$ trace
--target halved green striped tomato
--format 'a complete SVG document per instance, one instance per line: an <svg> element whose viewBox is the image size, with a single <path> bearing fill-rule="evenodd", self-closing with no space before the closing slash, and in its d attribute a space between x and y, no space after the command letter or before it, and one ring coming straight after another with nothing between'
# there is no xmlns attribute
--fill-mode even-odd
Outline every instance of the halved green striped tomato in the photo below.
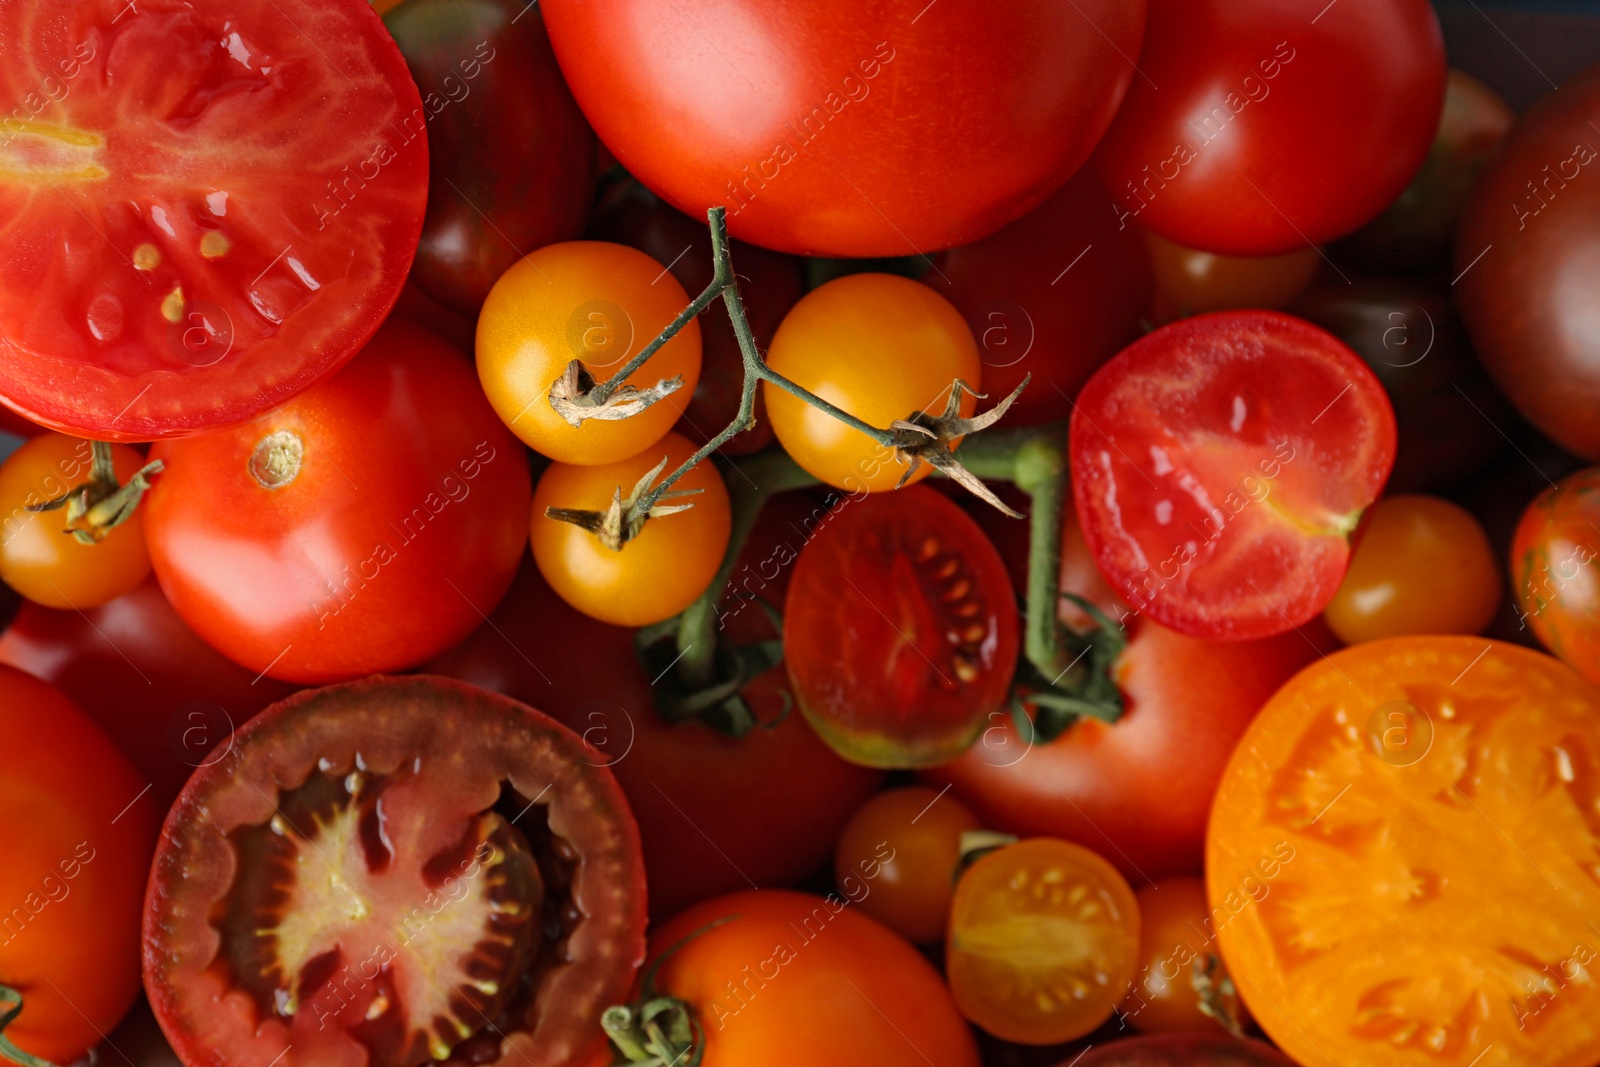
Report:
<svg viewBox="0 0 1600 1067"><path fill-rule="evenodd" d="M399 294L416 246L426 203L429 117L396 46L364 0L251 0L222 4L151 0L10 0L0 6L0 401L36 422L70 433L109 440L148 440L237 423L282 403L345 363L377 327Z"/></svg>

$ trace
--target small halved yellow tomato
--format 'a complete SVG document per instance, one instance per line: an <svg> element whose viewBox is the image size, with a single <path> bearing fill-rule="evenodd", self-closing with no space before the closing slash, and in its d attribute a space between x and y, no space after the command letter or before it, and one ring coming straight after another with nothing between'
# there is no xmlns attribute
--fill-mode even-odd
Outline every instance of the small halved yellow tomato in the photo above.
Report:
<svg viewBox="0 0 1600 1067"><path fill-rule="evenodd" d="M935 943L945 935L952 898L952 880L961 856L961 835L980 828L978 818L954 796L922 785L879 792L860 806L841 833L835 855L834 873L836 888L866 913L915 943Z"/></svg>
<svg viewBox="0 0 1600 1067"><path fill-rule="evenodd" d="M840 277L811 292L790 310L775 335L766 361L770 369L875 428L882 429L919 411L942 413L955 379L980 389L981 362L974 338L959 310L933 290L901 276L867 273ZM893 490L906 470L891 450L770 382L763 384L767 410L779 443L803 468L826 483L851 492ZM970 416L976 401L970 394L963 396L960 413ZM918 481L932 470L925 463L909 480Z"/></svg>
<svg viewBox="0 0 1600 1067"><path fill-rule="evenodd" d="M1184 247L1147 230L1142 230L1150 255L1154 283L1154 315L1157 325L1190 315L1234 309L1276 309L1284 307L1311 283L1324 260L1317 247L1309 246L1280 255L1255 257L1230 256Z"/></svg>
<svg viewBox="0 0 1600 1067"><path fill-rule="evenodd" d="M27 508L55 499L89 480L93 461L90 442L57 433L46 433L26 441L0 468L0 507L4 512L0 544L0 578L28 600L57 609L83 609L99 606L137 587L149 573L151 566L144 536L142 514L137 511L98 543L84 544L66 532L66 511L31 512ZM125 484L145 461L135 449L121 444L112 446L114 470L119 481Z"/></svg>
<svg viewBox="0 0 1600 1067"><path fill-rule="evenodd" d="M1342 585L1325 610L1325 619L1338 637L1348 644L1410 634L1478 633L1492 621L1503 591L1499 569L1484 529L1470 513L1450 501L1424 495L1400 495L1380 500L1374 507L1368 526L1356 548Z"/></svg>
<svg viewBox="0 0 1600 1067"><path fill-rule="evenodd" d="M669 433L653 446L627 460L603 465L551 464L534 490L531 541L534 560L550 587L571 606L598 620L620 626L641 627L667 619L683 610L706 590L717 570L730 539L731 523L729 496L717 469L708 461L695 466L671 490L701 490L690 496L665 500L664 505L691 503L689 510L647 520L639 534L616 550L604 546L596 535L578 526L546 516L547 507L604 512L619 487L626 500L639 480L666 457L663 479L696 451L695 445L677 433Z"/></svg>
<svg viewBox="0 0 1600 1067"><path fill-rule="evenodd" d="M548 394L575 358L596 381L605 381L658 335L690 302L683 288L661 263L634 248L606 242L576 241L549 245L523 257L498 279L484 303L477 325L476 356L479 378L495 410L510 429L530 447L564 464L608 464L631 457L659 441L680 417L694 394L701 368L701 338L698 323L692 319L627 381L641 389L680 375L684 385L646 410L619 420L588 419L575 428L552 407Z"/></svg>
<svg viewBox="0 0 1600 1067"><path fill-rule="evenodd" d="M954 894L946 945L946 975L958 1006L967 1018L998 1038L1022 1044L1051 1045L1090 1033L1110 1016L1134 976L1139 950L1140 916L1134 892L1116 869L1097 854L1079 845L1051 838L1035 838L999 849L979 859L962 875Z"/></svg>

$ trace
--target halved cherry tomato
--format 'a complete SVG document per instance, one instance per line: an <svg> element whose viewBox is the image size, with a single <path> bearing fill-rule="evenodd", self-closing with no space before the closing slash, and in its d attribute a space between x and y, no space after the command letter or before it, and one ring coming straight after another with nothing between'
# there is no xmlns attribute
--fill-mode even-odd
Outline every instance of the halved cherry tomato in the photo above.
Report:
<svg viewBox="0 0 1600 1067"><path fill-rule="evenodd" d="M1543 645L1589 679L1600 684L1600 466L1575 473L1544 492L1529 505L1515 532L1511 554L1511 574L1519 621L1531 627Z"/></svg>
<svg viewBox="0 0 1600 1067"><path fill-rule="evenodd" d="M1136 971L1141 915L1133 891L1113 866L1087 848L1057 839L1036 838L1000 848L980 858L959 879L952 904L946 947L946 971L953 996L965 1017L999 1038L1029 1045L1053 1045L1091 1032L1111 1015Z"/></svg>
<svg viewBox="0 0 1600 1067"><path fill-rule="evenodd" d="M52 608L89 610L132 590L148 576L151 567L139 510L96 543L83 544L68 533L66 508L42 512L28 510L58 498L89 481L92 463L90 442L54 433L45 433L28 440L0 465L0 509L4 514L0 536L0 579L29 600ZM145 464L143 456L130 446L114 445L113 466L119 482L125 482Z"/></svg>
<svg viewBox="0 0 1600 1067"><path fill-rule="evenodd" d="M783 319L766 360L772 370L880 430L921 410L942 415L955 379L981 390L981 365L974 339L960 312L945 298L906 277L865 272L838 278L809 293ZM852 493L894 489L906 471L892 452L826 413L770 383L762 383L767 406L778 441L803 468L826 483ZM975 399L964 394L959 412L966 417L975 409ZM914 482L928 475L932 468L924 463L909 479Z"/></svg>
<svg viewBox="0 0 1600 1067"><path fill-rule="evenodd" d="M1117 1010L1120 1021L1146 1033L1216 1031L1220 1026L1217 1019L1201 1010L1201 999L1194 981L1197 966L1210 977L1225 1010L1237 1011L1237 995L1221 993L1226 974L1222 967L1214 930L1207 928L1211 920L1205 884L1199 877L1182 876L1162 879L1139 888L1136 894L1141 922L1139 964L1133 983Z"/></svg>
<svg viewBox="0 0 1600 1067"><path fill-rule="evenodd" d="M840 834L835 854L834 869L835 886L866 913L915 943L932 943L943 939L948 922L954 878L961 857L961 834L981 827L976 817L957 799L927 787L911 786L880 792L860 807Z"/></svg>
<svg viewBox="0 0 1600 1067"><path fill-rule="evenodd" d="M1597 803L1600 799L1600 692L1551 656L1475 636L1394 637L1337 652L1305 670L1270 700L1240 743L1215 800L1206 852L1212 924L1247 1007L1271 1037L1298 1062L1443 1067L1583 1067L1600 1060L1600 989L1585 978L1600 952L1600 888L1594 869ZM1485 909L1483 901L1516 901L1517 907Z"/></svg>
<svg viewBox="0 0 1600 1067"><path fill-rule="evenodd" d="M21 993L24 1011L3 1032L23 1050L57 1063L70 1063L115 1026L137 996L141 889L160 819L160 810L134 768L95 725L55 688L10 666L0 667L0 824L5 825L6 859L0 868L0 984Z"/></svg>
<svg viewBox="0 0 1600 1067"><path fill-rule="evenodd" d="M238 423L281 405L345 363L371 336L397 298L415 250L427 196L427 114L393 39L363 0L251 0L226 6L95 2L61 6L27 0L6 4L0 19L0 219L0 399L30 419L66 432L109 440L150 440Z"/></svg>
<svg viewBox="0 0 1600 1067"><path fill-rule="evenodd" d="M150 877L144 924L144 984L163 1030L186 1065L244 1065L415 1064L433 1060L554 1067L582 1061L602 1046L599 1011L627 995L644 954L644 880L637 830L619 787L596 751L560 724L524 705L451 679L380 678L304 692L269 709L240 730L226 756L196 772L168 817Z"/></svg>
<svg viewBox="0 0 1600 1067"><path fill-rule="evenodd" d="M866 495L841 502L799 554L785 607L784 654L801 710L827 743L848 760L875 767L917 767L947 762L967 749L1008 695L1020 643L1018 611L1009 576L999 554L972 519L946 497L924 486L888 494Z"/></svg>
<svg viewBox="0 0 1600 1067"><path fill-rule="evenodd" d="M619 489L627 500L639 480L665 459L665 476L693 455L697 447L677 433L670 433L634 457L602 465L551 464L541 476L533 498L531 540L534 558L547 582L565 601L598 620L621 626L643 627L676 615L704 593L719 568L731 534L731 515L727 489L716 467L707 460L688 471L671 489L695 494L686 498L663 500L662 507L689 503L689 510L648 519L639 534L618 550L606 547L591 531L547 516L547 507L604 512Z"/></svg>
<svg viewBox="0 0 1600 1067"><path fill-rule="evenodd" d="M1071 423L1071 467L1077 514L1097 562L1120 597L1165 625L1193 636L1234 640L1269 636L1302 624L1320 612L1339 587L1362 514L1376 500L1393 463L1396 435L1393 412L1380 383L1363 362L1329 334L1298 319L1268 311L1219 312L1171 324L1132 344L1098 372L1080 395Z"/></svg>
<svg viewBox="0 0 1600 1067"><path fill-rule="evenodd" d="M498 279L483 305L477 326L476 359L480 382L500 418L529 446L561 463L602 464L625 460L660 441L682 414L697 385L701 367L700 327L693 319L627 381L642 388L679 376L683 387L643 411L619 420L588 419L575 428L550 405L550 390L575 359L595 380L608 380L682 312L690 299L666 267L634 248L606 242L573 241L547 246L518 260Z"/></svg>

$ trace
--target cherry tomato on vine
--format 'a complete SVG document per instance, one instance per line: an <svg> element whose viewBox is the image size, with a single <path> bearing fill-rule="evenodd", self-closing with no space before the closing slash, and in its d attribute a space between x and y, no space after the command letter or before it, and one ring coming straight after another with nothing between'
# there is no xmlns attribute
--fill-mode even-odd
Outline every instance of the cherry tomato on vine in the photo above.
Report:
<svg viewBox="0 0 1600 1067"><path fill-rule="evenodd" d="M1276 255L1343 236L1374 217L1400 193L1422 164L1438 124L1447 67L1438 19L1427 0L1393 0L1337 5L1320 13L1283 0L1151 0L1144 48L1124 104L1095 153L1100 175L1125 208L1123 216L1187 247L1240 256Z"/></svg>
<svg viewBox="0 0 1600 1067"><path fill-rule="evenodd" d="M676 615L705 592L720 565L731 535L731 515L727 489L715 465L703 461L674 484L671 490L695 493L681 500L665 499L661 506L689 503L689 510L648 519L639 534L616 550L605 545L588 529L547 516L550 507L604 512L619 488L627 501L640 479L665 458L664 478L697 451L693 444L674 431L633 457L604 465L552 464L542 475L534 493L531 532L533 556L546 581L564 601L596 619L619 626L644 627Z"/></svg>
<svg viewBox="0 0 1600 1067"><path fill-rule="evenodd" d="M1511 576L1520 621L1531 627L1543 645L1593 682L1600 683L1600 467L1579 471L1541 494L1529 506L1515 531L1511 554Z"/></svg>
<svg viewBox="0 0 1600 1067"><path fill-rule="evenodd" d="M1338 589L1361 516L1378 496L1393 463L1396 435L1393 411L1380 383L1364 363L1334 337L1302 321L1273 311L1218 312L1167 325L1128 347L1095 375L1080 395L1071 423L1070 452L1076 513L1099 566L1120 597L1162 624L1196 637L1242 639L1270 636L1302 624L1320 612Z"/></svg>
<svg viewBox="0 0 1600 1067"><path fill-rule="evenodd" d="M1403 495L1381 499L1374 507L1344 579L1324 613L1331 630L1347 644L1410 634L1479 633L1492 621L1502 596L1502 577L1483 526L1463 507L1439 498L1419 495Z"/></svg>
<svg viewBox="0 0 1600 1067"><path fill-rule="evenodd" d="M822 898L778 889L735 893L692 907L651 934L651 961L661 961L656 989L687 1004L700 1022L704 1038L703 1067L816 1067L882 1067L889 1064L930 1064L934 1067L979 1067L978 1049L937 971L912 946L835 894Z"/></svg>
<svg viewBox="0 0 1600 1067"><path fill-rule="evenodd" d="M375 678L303 692L264 711L239 731L225 757L196 771L168 816L150 877L143 929L145 987L162 1028L185 1064L253 1065L270 1044L287 1067L341 1063L412 1064L434 1060L547 1067L586 1061L604 1045L598 1013L627 994L644 955L645 907L638 832L621 791L598 753L562 725L523 704L448 678Z"/></svg>
<svg viewBox="0 0 1600 1067"><path fill-rule="evenodd" d="M839 504L798 555L785 607L784 655L800 708L821 737L846 759L873 767L916 767L943 763L965 752L1007 698L1020 644L1017 603L1003 560L973 520L946 497L924 486L892 493L851 498Z"/></svg>
<svg viewBox="0 0 1600 1067"><path fill-rule="evenodd" d="M530 480L523 450L495 416L462 354L422 328L398 320L386 324L360 356L338 375L258 421L214 434L161 443L151 453L167 465L142 506L155 574L178 616L211 645L255 672L304 683L412 667L465 638L506 592L526 543Z"/></svg>
<svg viewBox="0 0 1600 1067"><path fill-rule="evenodd" d="M545 1L544 13L558 60L584 112L626 169L686 213L699 219L712 205L725 205L732 235L767 247L814 256L899 256L974 242L1035 207L1079 168L1111 120L1131 80L1144 22L1145 0L1078 0L1076 9L1050 0L1023 0L999 6L961 0L924 13L925 0L892 0L867 9L849 0L825 0L784 11L757 0L724 0L679 11L640 0L621 0L603 8L576 0Z"/></svg>
<svg viewBox="0 0 1600 1067"><path fill-rule="evenodd" d="M1227 975L1221 963L1204 881L1197 877L1180 876L1163 879L1140 887L1136 893L1141 923L1139 959L1132 986L1116 1010L1121 1021L1137 1030L1149 1033L1218 1031L1220 1022L1200 1009L1201 1000L1193 979L1197 964L1219 988ZM1218 993L1222 1008L1237 1013L1237 996Z"/></svg>
<svg viewBox="0 0 1600 1067"><path fill-rule="evenodd" d="M69 7L30 0L6 4L0 15L0 96L8 122L0 147L0 218L7 219L0 272L0 399L35 422L83 436L129 441L179 436L237 423L279 406L345 364L377 329L401 289L415 249L427 195L428 148L422 100L393 41L364 0L251 0L226 6L78 4Z"/></svg>
<svg viewBox="0 0 1600 1067"><path fill-rule="evenodd" d="M1035 838L997 849L980 858L962 874L954 892L946 945L946 974L956 1003L967 1018L998 1038L1029 1045L1053 1045L1087 1034L1109 1018L1134 974L1139 946L1140 913L1134 893L1120 873L1097 854L1082 846L1050 838Z"/></svg>
<svg viewBox="0 0 1600 1067"><path fill-rule="evenodd" d="M1243 1040L1225 1035L1191 1034L1164 1034L1100 1044L1056 1067L1294 1067L1293 1062L1269 1045L1253 1040Z"/></svg>
<svg viewBox="0 0 1600 1067"><path fill-rule="evenodd" d="M0 535L0 579L29 600L52 608L89 610L138 587L151 570L140 511L107 533L102 541L84 544L67 533L67 509L33 512L28 509L55 499L89 481L92 463L90 442L50 432L29 439L0 465L0 509L4 510L3 531ZM112 445L113 465L118 481L125 484L144 464L144 458L133 447Z"/></svg>
<svg viewBox="0 0 1600 1067"><path fill-rule="evenodd" d="M1277 255L1253 256L1228 256L1184 247L1140 226L1152 266L1155 290L1155 317L1158 324L1201 313L1238 309L1277 309L1288 304L1311 283L1324 263L1321 252L1312 245Z"/></svg>
<svg viewBox="0 0 1600 1067"><path fill-rule="evenodd" d="M643 411L619 420L588 419L575 428L551 407L550 391L574 359L596 380L606 380L649 343L691 302L688 294L664 266L636 249L604 241L571 241L545 247L516 261L495 283L483 305L477 326L476 357L480 383L498 415L524 443L557 461L572 464L605 464L624 460L659 442L682 414L697 385L702 365L699 322L692 320L627 381L644 389L662 380L682 377L683 387Z"/></svg>
<svg viewBox="0 0 1600 1067"><path fill-rule="evenodd" d="M859 807L839 837L834 860L835 887L866 913L915 943L936 943L944 937L949 916L954 875L960 859L961 834L981 828L977 819L959 800L926 787L909 786L881 792Z"/></svg>
<svg viewBox="0 0 1600 1067"><path fill-rule="evenodd" d="M0 984L22 994L23 1012L3 1033L25 1051L57 1063L71 1063L109 1032L132 1004L139 990L139 919L143 885L161 814L135 770L99 729L54 687L6 665L0 668L0 727L7 741L0 749L0 818L6 827L6 862L0 866L0 897L7 907L0 939Z"/></svg>
<svg viewBox="0 0 1600 1067"><path fill-rule="evenodd" d="M981 390L981 365L974 338L960 312L944 297L909 279L883 273L852 274L830 281L802 298L782 321L766 359L770 369L879 430L921 411L942 415L954 380ZM800 465L823 482L853 493L894 489L906 471L891 449L767 381L761 385L777 440ZM959 413L969 417L975 407L974 397L964 394ZM924 463L909 481L925 478L932 468Z"/></svg>

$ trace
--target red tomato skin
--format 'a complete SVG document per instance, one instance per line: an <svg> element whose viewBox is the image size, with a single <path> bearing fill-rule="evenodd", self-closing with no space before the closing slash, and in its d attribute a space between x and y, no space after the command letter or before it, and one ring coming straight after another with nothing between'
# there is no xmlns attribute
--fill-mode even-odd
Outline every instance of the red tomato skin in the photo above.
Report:
<svg viewBox="0 0 1600 1067"><path fill-rule="evenodd" d="M1082 0L1075 8L1052 0L1025 0L1000 6L955 0L924 11L926 0L896 0L868 7L846 0L779 8L750 0L697 0L676 8L643 0L603 4L587 0L546 1L544 13L556 53L581 108L622 165L686 214L699 219L712 205L725 204L733 236L787 252L841 256L902 255L971 243L1033 208L1077 170L1109 123L1134 73L1124 56L1135 55L1144 25L1144 0Z"/></svg>
<svg viewBox="0 0 1600 1067"><path fill-rule="evenodd" d="M270 703L288 696L294 688L271 678L261 678L217 652L184 624L168 603L153 577L134 590L99 607L80 612L50 609L26 601L0 639L0 659L56 686L105 731L152 786L152 800L165 811L195 767L206 760L232 731Z"/></svg>
<svg viewBox="0 0 1600 1067"><path fill-rule="evenodd" d="M1132 220L1185 247L1238 256L1276 255L1340 237L1373 218L1401 192L1422 164L1438 125L1447 71L1439 21L1427 0L1394 0L1338 5L1322 12L1288 0L1151 0L1144 48L1124 105L1096 152L1096 168Z"/></svg>
<svg viewBox="0 0 1600 1067"><path fill-rule="evenodd" d="M1600 684L1600 466L1577 472L1540 494L1528 507L1514 533L1511 551L1511 575L1519 623L1530 628L1542 644L1589 680Z"/></svg>
<svg viewBox="0 0 1600 1067"><path fill-rule="evenodd" d="M1147 255L1135 228L1116 225L1116 205L1090 168L1084 168L1036 209L983 240L933 257L935 267L919 279L957 306L973 331L983 363L983 388L993 403L1009 394L1030 374L1031 382L1006 414L1007 425L1032 425L1067 417L1078 392L1091 373L1137 337L1151 294L1151 274Z"/></svg>
<svg viewBox="0 0 1600 1067"><path fill-rule="evenodd" d="M1304 637L1293 632L1255 641L1207 641L1185 636L1146 619L1129 618L1130 641L1111 674L1125 698L1125 713L1115 725L1085 717L1054 741L1025 747L1007 715L997 716L972 750L948 765L922 772L923 780L940 787L948 784L988 828L1027 837L1061 837L1093 849L1119 868L1136 887L1158 877L1200 873L1210 798L1239 737L1276 688L1319 654Z"/></svg>
<svg viewBox="0 0 1600 1067"><path fill-rule="evenodd" d="M507 590L524 549L532 486L523 448L493 412L466 357L429 332L404 321L387 324L366 351L341 374L258 422L190 440L160 443L152 452L167 468L143 504L154 571L168 600L186 624L220 652L260 674L307 684L414 666L469 634ZM293 483L265 490L248 468L259 442L285 426L303 438L305 461Z"/></svg>

